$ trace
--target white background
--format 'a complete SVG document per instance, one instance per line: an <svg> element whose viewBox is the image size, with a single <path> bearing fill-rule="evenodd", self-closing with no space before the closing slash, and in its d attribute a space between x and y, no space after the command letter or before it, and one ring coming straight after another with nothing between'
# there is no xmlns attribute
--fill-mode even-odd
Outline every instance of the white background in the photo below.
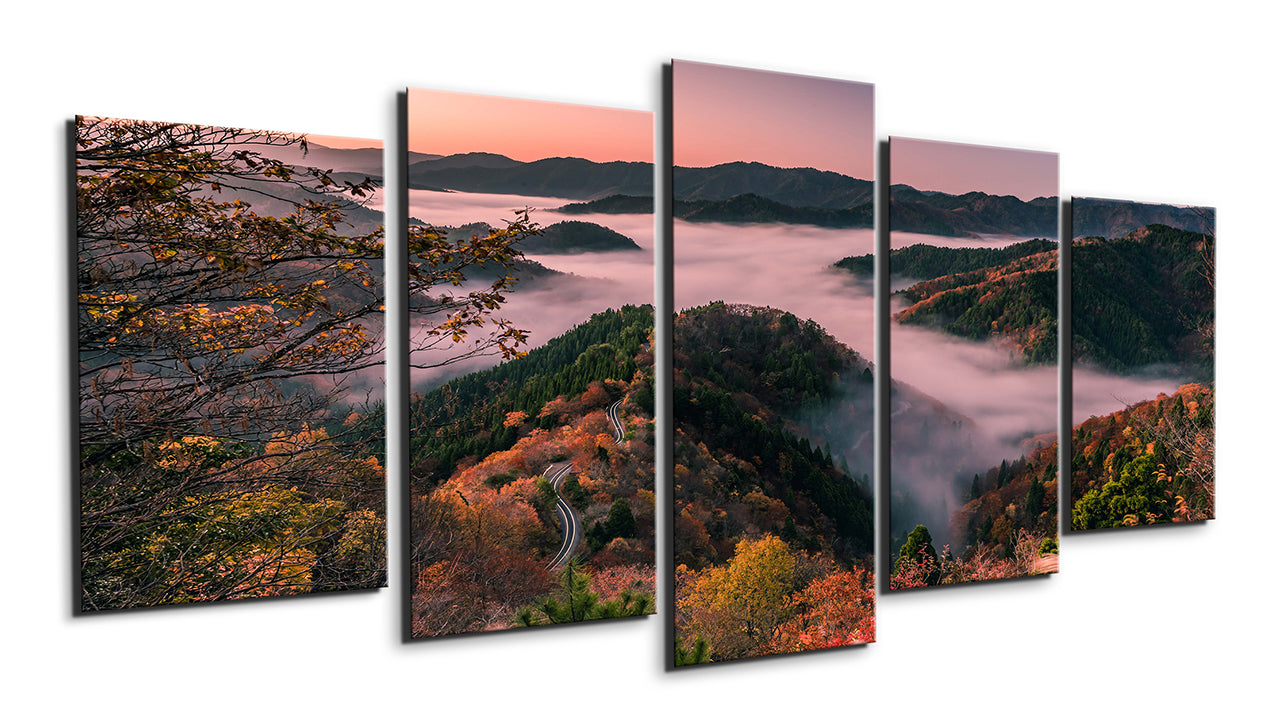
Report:
<svg viewBox="0 0 1280 720"><path fill-rule="evenodd" d="M954 713L990 716L1241 716L1275 712L1265 689L1276 673L1275 554L1270 542L1277 515L1274 369L1277 181L1275 21L1232 2L1164 2L1139 12L1120 2L1000 3L677 2L471 3L463 10L432 2L20 3L6 8L4 42L4 281L3 566L0 709L8 718L80 714L93 717L310 715L321 717L577 716L850 717ZM666 673L665 617L605 625L403 644L399 574L392 588L373 593L75 618L71 612L69 373L66 122L79 113L393 139L396 92L407 85L646 109L659 108L661 64L673 57L876 82L879 133L1059 151L1062 193L1211 205L1219 207L1218 520L1202 526L1062 538L1062 573L1054 578L889 597L880 601L879 642L870 647Z"/></svg>

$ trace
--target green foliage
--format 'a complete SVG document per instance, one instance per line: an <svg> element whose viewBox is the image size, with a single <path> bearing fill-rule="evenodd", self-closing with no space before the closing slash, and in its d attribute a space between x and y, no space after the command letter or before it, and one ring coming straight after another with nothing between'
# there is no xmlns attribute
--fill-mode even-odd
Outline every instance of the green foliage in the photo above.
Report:
<svg viewBox="0 0 1280 720"><path fill-rule="evenodd" d="M1213 378L1213 327L1215 320L1213 276L1213 236L1152 224L1121 239L1105 240L1093 238L1075 242L1072 247L1072 306L1074 357L1114 370L1127 370L1155 363L1180 362L1204 381Z"/></svg>
<svg viewBox="0 0 1280 720"><path fill-rule="evenodd" d="M895 574L901 573L907 564L924 565L932 562L933 568L925 579L926 584L931 585L937 584L940 578L940 567L938 563L938 554L932 543L931 535L925 525L917 525L908 535L898 554L898 558L895 562Z"/></svg>
<svg viewBox="0 0 1280 720"><path fill-rule="evenodd" d="M1117 479L1106 483L1099 489L1089 490L1074 506L1072 512L1073 528L1086 529L1116 527L1126 524L1126 518L1134 518L1127 524L1144 523L1149 515L1161 520L1172 520L1172 511L1157 477L1157 464L1153 455L1143 454L1125 463L1121 469Z"/></svg>
<svg viewBox="0 0 1280 720"><path fill-rule="evenodd" d="M554 426L556 418L537 416L544 406L555 397L581 395L591 383L608 379L632 381L638 370L651 377L653 368L638 368L634 358L649 341L654 323L651 306L627 306L594 314L590 320L520 357L486 370L460 377L426 394L413 396L410 405L412 482L417 489L426 490L452 474L459 460L468 456L485 457L513 446L519 438L516 428L506 426L507 414L517 411L528 413L530 421L546 429Z"/></svg>
<svg viewBox="0 0 1280 720"><path fill-rule="evenodd" d="M674 640L675 645L674 652L675 666L679 667L710 662L711 658L707 641L701 637L695 638L693 648L685 648L678 636Z"/></svg>
<svg viewBox="0 0 1280 720"><path fill-rule="evenodd" d="M1039 547L1039 555L1058 554L1059 550L1059 545L1058 538L1056 535L1051 537L1047 537L1043 539Z"/></svg>
<svg viewBox="0 0 1280 720"><path fill-rule="evenodd" d="M922 243L890 251L890 270L892 274L917 280L926 280L1000 266L1021 258L1045 252L1057 251L1058 244L1052 240L1036 239L1009 245L1001 248L946 248ZM874 273L874 254L847 257L835 263L836 267L860 274L869 276Z"/></svg>
<svg viewBox="0 0 1280 720"><path fill-rule="evenodd" d="M558 592L517 611L514 621L517 626L523 627L645 615L653 613L655 608L653 595L624 589L617 598L602 602L598 594L591 589L591 576L574 560L561 570L561 587Z"/></svg>

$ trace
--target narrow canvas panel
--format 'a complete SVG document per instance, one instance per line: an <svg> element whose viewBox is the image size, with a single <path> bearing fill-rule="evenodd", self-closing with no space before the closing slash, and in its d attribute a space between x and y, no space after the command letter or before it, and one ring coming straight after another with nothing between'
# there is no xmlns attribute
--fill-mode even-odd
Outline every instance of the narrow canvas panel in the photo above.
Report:
<svg viewBox="0 0 1280 720"><path fill-rule="evenodd" d="M872 642L875 636L873 498L874 447L873 288L871 277L845 271L842 259L874 251L874 85L679 61L672 67L673 115L673 502L675 665L725 661Z"/></svg>
<svg viewBox="0 0 1280 720"><path fill-rule="evenodd" d="M1214 518L1215 428L1215 209L1088 198L1073 198L1071 255L1072 323L1072 422L1071 529L1078 530L1205 520Z"/></svg>
<svg viewBox="0 0 1280 720"><path fill-rule="evenodd" d="M889 281L890 397L889 540L890 590L1010 578L1056 572L1058 540L1057 468L1058 370L1058 155L1050 153L899 138L889 139Z"/></svg>
<svg viewBox="0 0 1280 720"><path fill-rule="evenodd" d="M410 384L411 635L416 638L649 614L655 612L653 289L654 285L653 113L426 90L408 91L408 145Z"/></svg>
<svg viewBox="0 0 1280 720"><path fill-rule="evenodd" d="M81 611L95 611L382 587L386 582L383 366L383 217L377 196L382 177L382 143L378 141L198 125L76 117L76 183Z"/></svg>

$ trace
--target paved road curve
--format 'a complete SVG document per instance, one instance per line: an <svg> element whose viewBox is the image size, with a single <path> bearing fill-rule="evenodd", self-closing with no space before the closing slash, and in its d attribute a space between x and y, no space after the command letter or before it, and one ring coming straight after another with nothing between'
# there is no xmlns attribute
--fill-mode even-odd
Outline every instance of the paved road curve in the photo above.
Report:
<svg viewBox="0 0 1280 720"><path fill-rule="evenodd" d="M580 519L575 511L559 493L560 488L564 480L573 469L573 462L562 462L550 464L543 474L557 492L556 515L563 530L564 538L558 552L548 564L548 569L557 569L567 565L582 537L582 528Z"/></svg>
<svg viewBox="0 0 1280 720"><path fill-rule="evenodd" d="M615 444L621 445L625 430L620 420L619 411L620 406L624 400L619 400L610 405L607 411L608 417L613 427Z"/></svg>

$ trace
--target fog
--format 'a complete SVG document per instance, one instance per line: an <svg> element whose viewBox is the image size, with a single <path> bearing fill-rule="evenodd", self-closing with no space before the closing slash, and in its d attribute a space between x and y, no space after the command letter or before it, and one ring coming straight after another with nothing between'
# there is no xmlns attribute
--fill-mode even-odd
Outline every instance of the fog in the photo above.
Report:
<svg viewBox="0 0 1280 720"><path fill-rule="evenodd" d="M455 193L409 190L410 215L433 225L457 226L481 221L496 225L514 218L514 209L532 208L529 219L543 226L571 218L606 226L634 240L642 250L585 253L573 255L527 253L526 258L568 275L541 279L534 283L517 284L496 315L529 332L526 350L535 348L590 318L593 313L627 304L652 304L654 295L654 221L652 215L564 215L552 209L574 201L560 198L474 193ZM461 375L496 365L501 358L491 353L429 369L410 369L411 388L422 391ZM457 345L415 354L413 364L439 364L460 354ZM411 327L411 347L426 339L425 327ZM462 293L481 287L477 283L462 286Z"/></svg>

